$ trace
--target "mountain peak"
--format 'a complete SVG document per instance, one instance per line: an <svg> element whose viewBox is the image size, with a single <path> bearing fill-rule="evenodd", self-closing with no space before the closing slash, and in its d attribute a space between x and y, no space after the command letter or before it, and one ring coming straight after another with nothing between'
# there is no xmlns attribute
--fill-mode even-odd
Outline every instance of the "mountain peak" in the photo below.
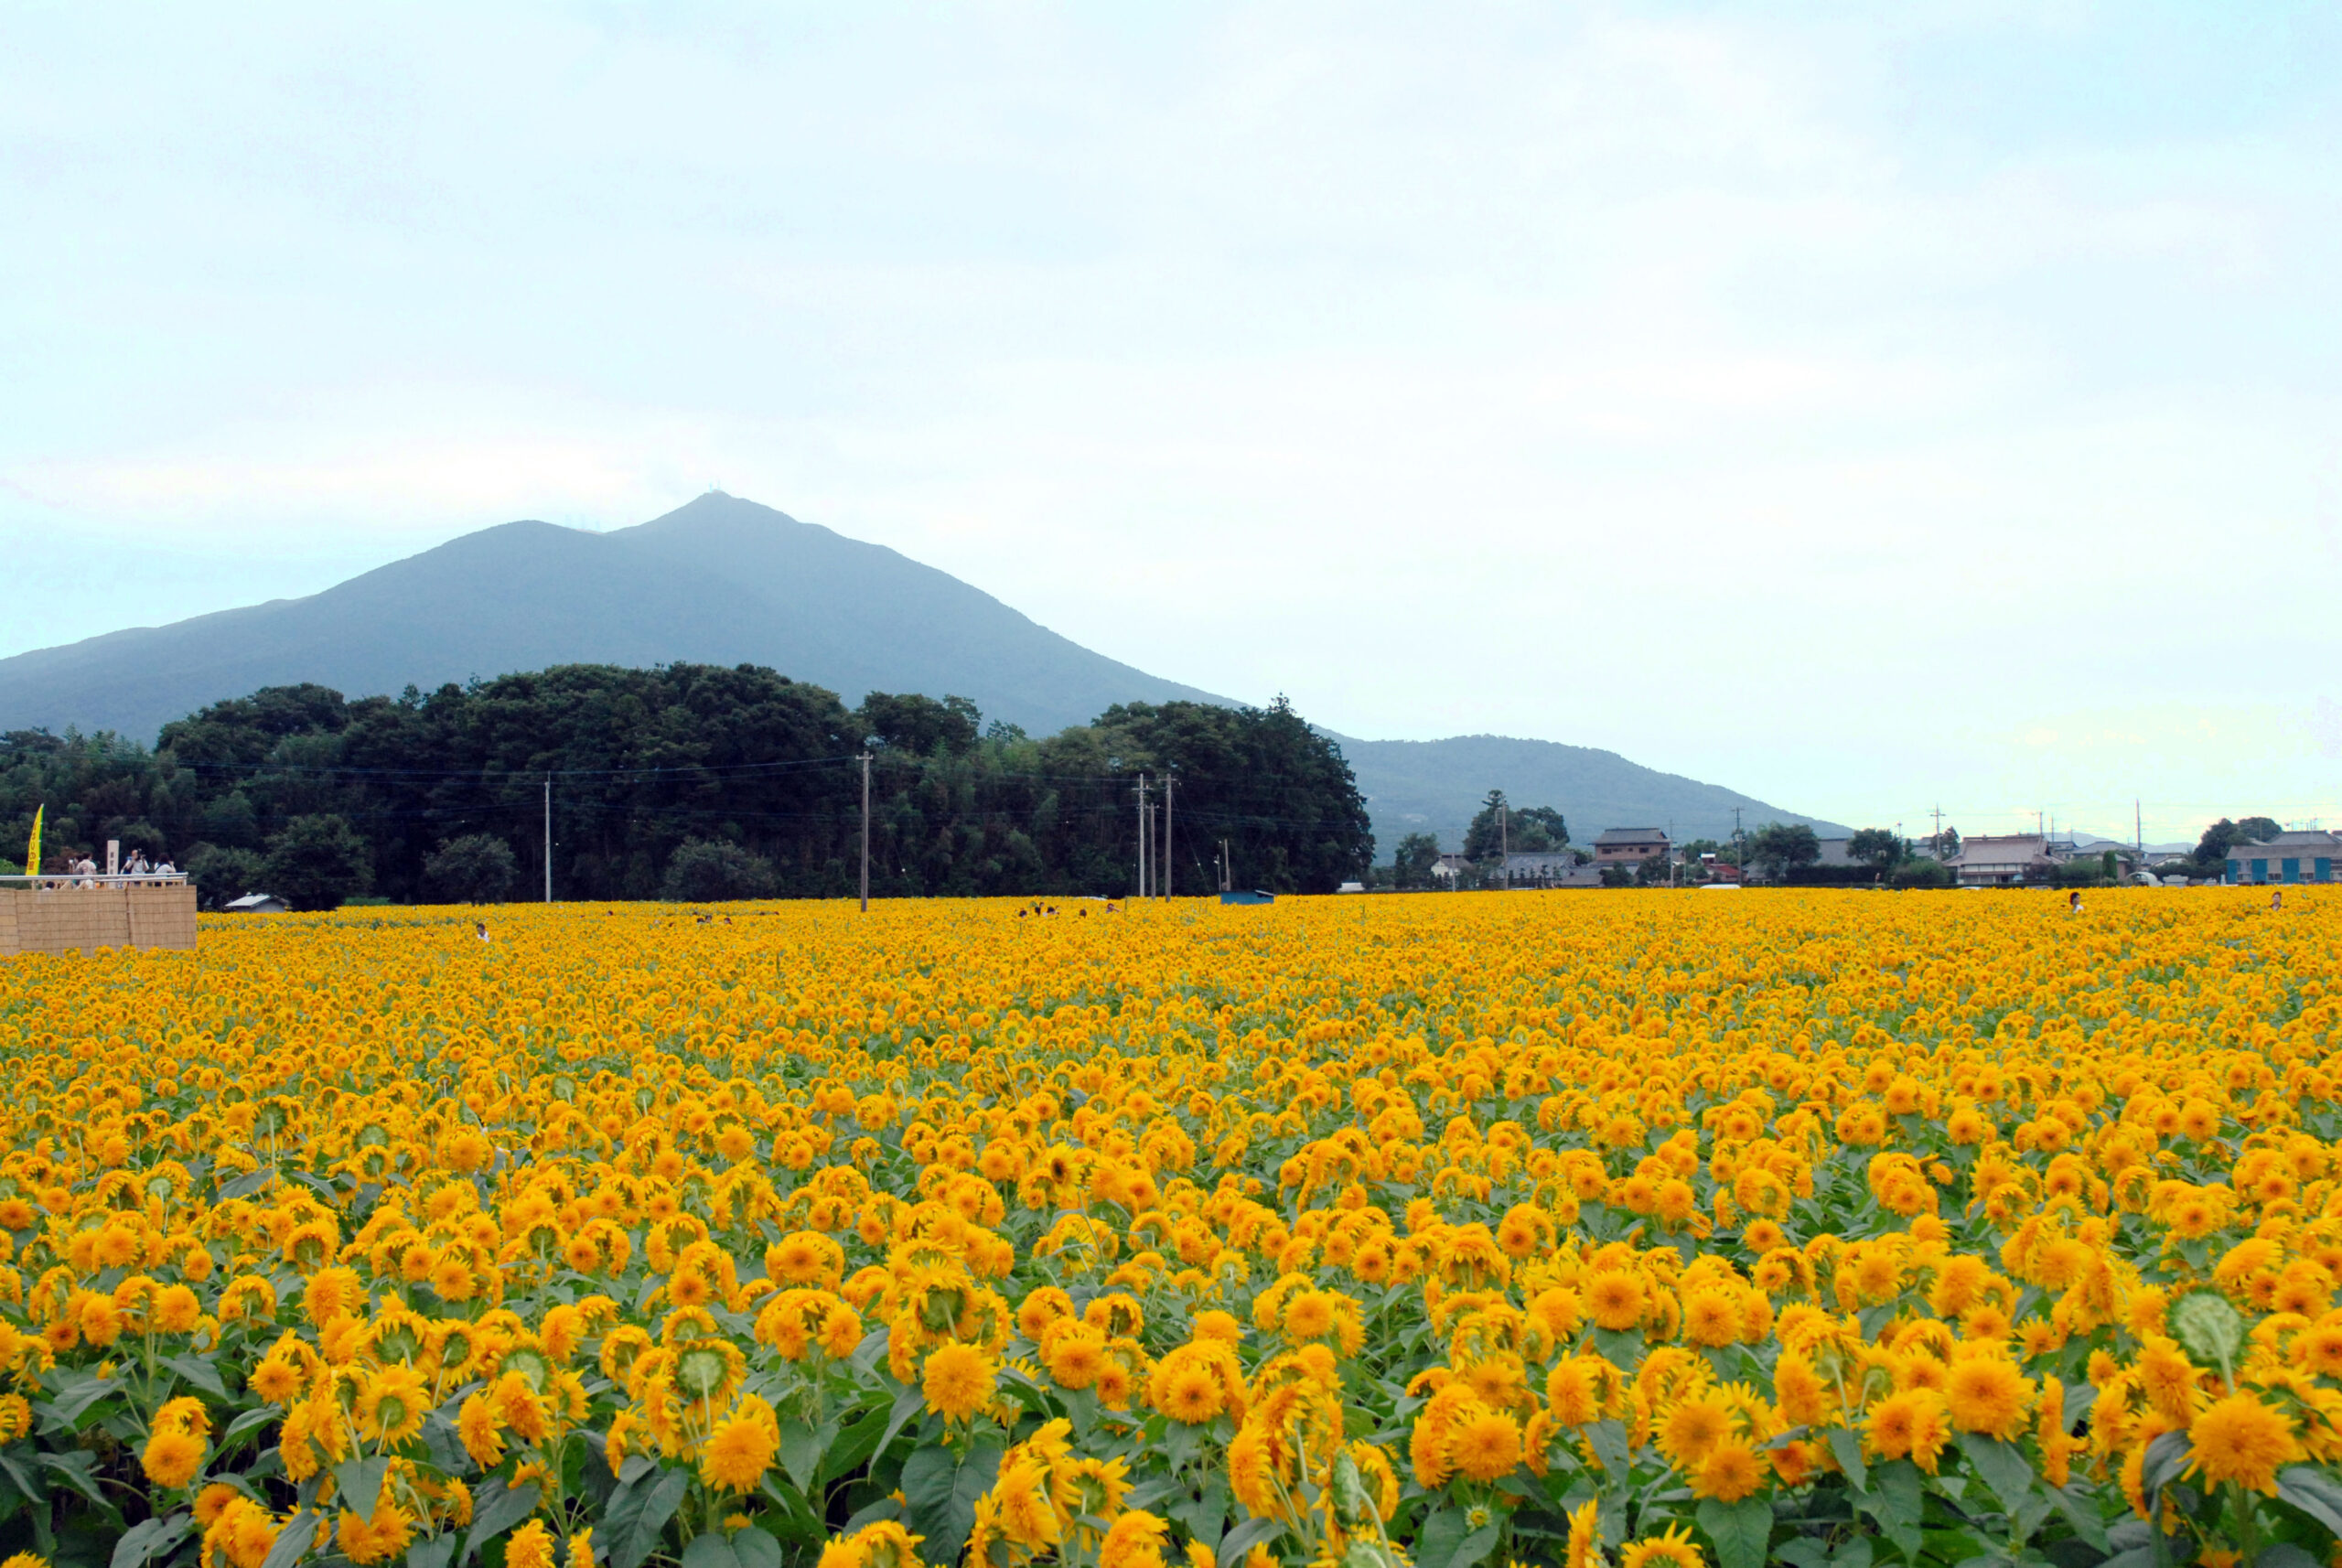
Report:
<svg viewBox="0 0 2342 1568"><path fill-rule="evenodd" d="M764 664L855 701L870 689L969 696L988 714L1043 733L1083 723L1120 701L1223 700L1114 661L1048 631L983 591L879 545L854 540L746 499L713 489L650 521L600 534L527 519L479 530L313 595L0 659L0 728L111 729L145 740L173 718L265 685L315 682L355 697L574 662Z"/></svg>
<svg viewBox="0 0 2342 1568"><path fill-rule="evenodd" d="M0 659L0 728L107 729L146 741L167 722L265 686L316 682L353 698L584 661L639 668L671 662L765 665L855 702L871 690L971 697L984 714L1042 734L1089 722L1117 703L1228 700L1142 671L1073 644L979 588L880 546L714 489L653 520L601 533L528 519L484 528L303 599L281 600ZM1750 822L1810 821L1722 789L1642 768L1611 753L1542 741L1481 735L1427 742L1341 740L1386 849L1408 832L1431 832L1455 843L1486 789L1503 788L1516 803L1562 808L1578 838L1630 821L1674 823L1681 836L1722 834L1738 806Z"/></svg>

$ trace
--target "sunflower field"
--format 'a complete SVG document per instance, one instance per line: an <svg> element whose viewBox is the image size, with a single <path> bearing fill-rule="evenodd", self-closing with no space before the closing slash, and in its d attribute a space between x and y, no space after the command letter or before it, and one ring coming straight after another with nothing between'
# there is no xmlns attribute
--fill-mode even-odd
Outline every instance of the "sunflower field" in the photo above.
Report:
<svg viewBox="0 0 2342 1568"><path fill-rule="evenodd" d="M1504 1568L1507 1563L1840 1567L2342 1563L2342 1069L2336 1069L2342 898L2154 889L2094 894L2085 913L2044 897L1807 892L1445 895L1039 909L1006 901L365 910L204 923L199 950L20 959L0 965L0 1558L61 1564L940 1568Z"/></svg>

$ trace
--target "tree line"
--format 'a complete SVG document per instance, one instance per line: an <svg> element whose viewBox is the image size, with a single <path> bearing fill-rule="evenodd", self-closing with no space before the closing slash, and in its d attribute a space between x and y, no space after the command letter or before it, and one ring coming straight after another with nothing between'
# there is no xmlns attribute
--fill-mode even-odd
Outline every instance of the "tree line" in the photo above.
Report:
<svg viewBox="0 0 2342 1568"><path fill-rule="evenodd" d="M25 843L36 807L46 807L44 870L112 840L192 873L208 904L262 889L314 908L364 896L398 901L482 901L543 895L547 781L551 779L553 896L579 900L841 896L855 890L859 869L863 753L871 762L871 878L874 896L1129 895L1135 881L1137 776L1176 778L1167 886L1178 895L1216 890L1223 840L1234 886L1327 893L1370 868L1374 848L1365 804L1341 752L1280 700L1264 709L1183 703L1117 704L1089 724L1040 738L983 717L965 698L873 693L851 709L835 693L759 667L676 664L644 671L581 664L356 701L317 684L266 688L167 724L151 749L115 735L16 731L0 738L0 846Z"/></svg>

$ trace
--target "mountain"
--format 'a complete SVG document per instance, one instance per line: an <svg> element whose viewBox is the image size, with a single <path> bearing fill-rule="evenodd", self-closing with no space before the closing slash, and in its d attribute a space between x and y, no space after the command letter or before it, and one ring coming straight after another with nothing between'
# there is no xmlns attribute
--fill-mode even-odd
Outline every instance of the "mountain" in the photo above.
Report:
<svg viewBox="0 0 2342 1568"><path fill-rule="evenodd" d="M2068 835L2081 853L2095 854L2109 849L2128 852L2139 847L2133 838L2111 838L2090 832L2075 832ZM2192 854L2198 847L2197 843L2182 841L2143 844L2143 852L2150 854Z"/></svg>
<svg viewBox="0 0 2342 1568"><path fill-rule="evenodd" d="M314 682L355 697L581 661L639 667L669 662L756 663L836 691L851 703L871 690L971 697L986 714L1041 735L1089 721L1117 702L1230 701L1148 673L1083 649L968 584L897 553L718 491L647 523L598 534L529 521L484 529L314 595L119 632L0 660L0 728L109 729L149 742L165 722L263 686ZM1431 831L1454 848L1488 789L1503 788L1517 804L1559 807L1582 843L1606 826L1672 825L1680 837L1724 835L1736 805L1749 825L1813 821L1716 787L1642 768L1606 750L1478 735L1422 743L1342 739L1385 854L1408 832Z"/></svg>
<svg viewBox="0 0 2342 1568"><path fill-rule="evenodd" d="M149 742L166 721L265 685L314 682L358 697L577 661L639 667L667 662L757 663L836 691L851 703L869 690L969 696L985 714L1040 734L1083 723L1120 701L1228 700L1156 677L1086 650L944 572L747 500L713 491L646 524L598 534L529 521L488 528L310 596L110 634L0 660L0 728L111 729Z"/></svg>
<svg viewBox="0 0 2342 1568"><path fill-rule="evenodd" d="M1433 832L1445 850L1460 849L1466 829L1489 788L1502 789L1514 807L1551 806L1563 812L1574 843L1584 847L1606 828L1656 826L1670 830L1678 843L1699 837L1728 839L1737 807L1743 827L1752 830L1772 822L1810 825L1822 836L1842 836L1852 831L1842 825L1791 812L1724 788L1645 768L1609 751L1543 741L1482 735L1423 742L1359 740L1338 736L1372 815L1379 854L1386 857L1405 832Z"/></svg>

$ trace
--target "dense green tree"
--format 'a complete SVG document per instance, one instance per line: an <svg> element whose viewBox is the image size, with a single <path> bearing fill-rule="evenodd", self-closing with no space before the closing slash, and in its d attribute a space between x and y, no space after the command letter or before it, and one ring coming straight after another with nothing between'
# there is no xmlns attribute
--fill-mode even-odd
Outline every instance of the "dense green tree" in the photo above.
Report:
<svg viewBox="0 0 2342 1568"><path fill-rule="evenodd" d="M1421 890L1430 888L1434 883L1434 870L1439 859L1438 841L1432 835L1419 832L1403 835L1394 852L1392 885L1402 890Z"/></svg>
<svg viewBox="0 0 2342 1568"><path fill-rule="evenodd" d="M182 865L198 889L199 900L204 908L216 908L248 893L262 890L264 875L263 855L252 849L199 843L187 854Z"/></svg>
<svg viewBox="0 0 2342 1568"><path fill-rule="evenodd" d="M1363 880L1373 862L1373 839L1366 805L1338 745L1316 732L1281 697L1264 710L1186 702L1118 704L1090 726L1065 732L1037 747L1042 771L1080 789L1090 814L1068 823L1094 836L1067 858L1077 867L1090 866L1090 886L1103 880L1106 865L1130 865L1133 813L1125 779L1132 771L1171 772L1176 779L1169 890L1198 894L1214 889L1211 850L1221 839L1229 842L1233 884L1281 892L1331 893L1344 881ZM1105 789L1080 779L1084 769Z"/></svg>
<svg viewBox="0 0 2342 1568"><path fill-rule="evenodd" d="M262 869L269 890L300 910L326 910L338 908L346 897L367 892L371 885L371 858L367 846L343 817L320 812L292 819L272 843Z"/></svg>
<svg viewBox="0 0 2342 1568"><path fill-rule="evenodd" d="M1810 826L1803 824L1788 825L1776 822L1758 830L1749 840L1750 863L1761 868L1770 876L1778 879L1790 870L1817 862L1821 853L1818 836Z"/></svg>
<svg viewBox="0 0 2342 1568"><path fill-rule="evenodd" d="M2097 856L2085 855L2078 857L2056 867L2050 875L2050 883L2060 887L2089 887L2108 885L2114 880L2111 870Z"/></svg>
<svg viewBox="0 0 2342 1568"><path fill-rule="evenodd" d="M429 895L446 902L467 904L498 904L509 897L518 878L518 864L510 847L502 839L488 833L473 833L445 842L423 862L423 885Z"/></svg>
<svg viewBox="0 0 2342 1568"><path fill-rule="evenodd" d="M2217 879L2226 875L2226 862L2231 852L2242 846L2275 839L2283 830L2278 822L2265 816L2252 816L2236 822L2224 817L2204 830L2186 874L2197 878Z"/></svg>
<svg viewBox="0 0 2342 1568"><path fill-rule="evenodd" d="M1914 857L1898 864L1888 875L1889 886L1905 889L1950 887L1955 884L1956 878L1951 869L1942 862L1926 857Z"/></svg>
<svg viewBox="0 0 2342 1568"><path fill-rule="evenodd" d="M866 695L856 713L872 744L913 756L965 752L977 743L981 715L975 703L964 697L950 696L940 702L923 695L896 695L874 692Z"/></svg>
<svg viewBox="0 0 2342 1568"><path fill-rule="evenodd" d="M1889 829L1866 828L1856 831L1848 841L1848 856L1853 861L1869 865L1883 874L1900 862L1909 852L1905 841Z"/></svg>
<svg viewBox="0 0 2342 1568"><path fill-rule="evenodd" d="M1166 884L1184 895L1212 891L1223 840L1239 885L1323 892L1370 874L1373 846L1364 805L1339 750L1281 702L1261 710L1182 703L1118 706L1090 725L1038 739L983 718L965 699L876 693L851 711L832 693L759 668L680 664L642 671L581 664L351 702L317 685L269 688L175 721L153 753L114 736L0 735L0 848L23 843L36 808L45 806L48 852L102 854L103 840L206 860L205 897L247 876L302 816L341 816L365 840L376 890L399 900L451 896L428 875L443 845L482 836L505 845L521 887L544 878L548 779L556 897L652 898L665 890L670 862L688 840L736 844L770 863L777 894L836 897L854 888L862 821L859 754L872 750L873 891L883 895L1128 893L1135 877L1135 775L1176 778Z"/></svg>
<svg viewBox="0 0 2342 1568"><path fill-rule="evenodd" d="M669 860L661 895L670 901L713 902L770 897L778 887L772 862L737 844L717 841L690 840L682 845Z"/></svg>
<svg viewBox="0 0 2342 1568"><path fill-rule="evenodd" d="M1508 848L1513 853L1546 853L1566 847L1570 840L1563 814L1550 807L1521 808L1510 806L1502 789L1491 789L1467 828L1462 852L1474 862L1490 860Z"/></svg>

